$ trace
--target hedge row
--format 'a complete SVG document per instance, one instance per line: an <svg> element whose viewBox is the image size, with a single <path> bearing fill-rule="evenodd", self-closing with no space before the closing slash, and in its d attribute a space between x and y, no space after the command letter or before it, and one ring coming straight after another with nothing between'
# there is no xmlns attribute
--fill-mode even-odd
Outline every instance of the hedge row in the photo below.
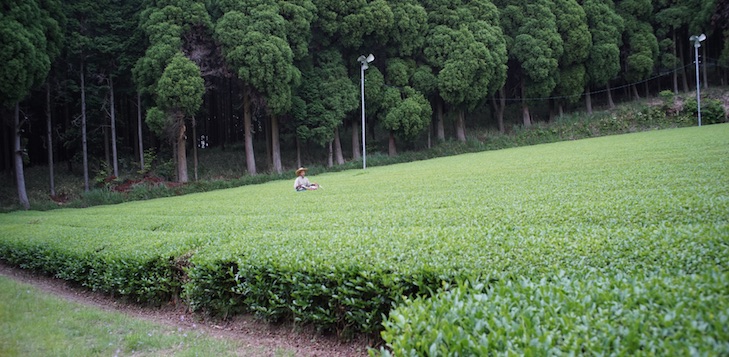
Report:
<svg viewBox="0 0 729 357"><path fill-rule="evenodd" d="M637 277L624 274L575 279L563 275L539 280L525 279L498 281L485 286L464 284L431 298L409 299L390 313L382 335L388 346L375 354L382 356L470 356L509 355L518 356L579 355L716 356L729 354L729 273L725 271L710 271L697 274L675 276L666 274Z"/></svg>
<svg viewBox="0 0 729 357"><path fill-rule="evenodd" d="M661 280L684 289L708 289L715 292L709 300L698 300L686 310L694 315L711 307L724 307L726 274L729 269L729 182L727 178L729 125L719 125L578 141L467 155L316 177L324 184L322 191L294 193L289 181L120 205L48 212L17 212L0 216L0 260L49 274L107 293L147 303L161 303L182 297L193 309L227 317L247 310L271 321L291 321L341 333L376 333L383 329L382 321L394 307L384 336L395 351L457 350L470 334L438 337L437 331L449 329L435 323L423 338L435 333L436 342L405 333L407 340L394 340L403 334L397 326L451 311L468 325L472 313L462 310L461 301L468 301L477 310L498 301L526 310L537 309L534 332L569 337L575 332L543 320L555 317L541 310L603 296L614 304L623 302L620 291L629 291L623 280L636 283L635 299L654 299L663 292L670 297L678 292L664 289ZM542 289L561 297L558 289L571 292L544 306L514 293L533 295ZM489 329L504 335L513 350L525 346L510 326ZM486 286L456 295L448 289L465 281L483 281ZM654 320L657 311L670 310L672 300L657 301L640 320ZM618 328L609 317L589 326L598 330ZM551 348L570 350L574 344L556 341ZM594 314L587 306L575 309L574 316ZM658 346L655 335L641 335ZM374 189L361 189L364 181ZM687 346L696 342L689 336Z"/></svg>
<svg viewBox="0 0 729 357"><path fill-rule="evenodd" d="M312 268L297 266L284 266L279 262L246 261L242 258L238 261L222 261L211 264L198 265L190 271L190 281L185 287L185 296L193 310L202 310L226 317L241 312L251 312L270 322L293 321L299 324L310 324L323 331L334 332L341 336L362 333L375 336L382 328L383 317L406 296L430 296L442 281L454 281L454 277L433 272L423 272L417 276L405 276L395 271L380 271L360 266L335 266Z"/></svg>
<svg viewBox="0 0 729 357"><path fill-rule="evenodd" d="M145 304L158 305L177 299L181 293L184 268L175 257L184 255L177 251L148 245L149 240L154 241L153 237L147 237L141 244L126 240L114 242L115 232L101 229L90 231L85 228L56 226L51 229L47 226L21 225L3 225L3 238L0 242L0 259L9 264L72 282L96 291Z"/></svg>

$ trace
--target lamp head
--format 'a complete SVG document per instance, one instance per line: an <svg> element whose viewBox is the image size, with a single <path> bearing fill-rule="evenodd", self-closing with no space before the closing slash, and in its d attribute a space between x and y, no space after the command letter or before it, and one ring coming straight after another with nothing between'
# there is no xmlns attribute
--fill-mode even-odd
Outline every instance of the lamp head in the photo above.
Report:
<svg viewBox="0 0 729 357"><path fill-rule="evenodd" d="M697 48L701 46L700 43L706 39L705 33L700 35L694 35L689 38L690 40L694 42L694 47L698 47Z"/></svg>
<svg viewBox="0 0 729 357"><path fill-rule="evenodd" d="M370 54L366 57L363 55L358 58L358 61L362 63L364 65L373 61L374 60L374 56L371 54Z"/></svg>

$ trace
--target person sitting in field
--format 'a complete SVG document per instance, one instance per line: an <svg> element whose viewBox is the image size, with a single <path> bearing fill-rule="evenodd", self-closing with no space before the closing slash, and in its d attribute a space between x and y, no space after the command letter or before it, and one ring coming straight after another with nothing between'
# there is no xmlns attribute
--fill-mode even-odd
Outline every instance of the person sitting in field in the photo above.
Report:
<svg viewBox="0 0 729 357"><path fill-rule="evenodd" d="M295 190L298 191L315 190L319 188L319 185L316 183L311 183L305 176L308 169L304 167L302 167L298 169L297 168L296 173L297 177L295 181L294 186Z"/></svg>

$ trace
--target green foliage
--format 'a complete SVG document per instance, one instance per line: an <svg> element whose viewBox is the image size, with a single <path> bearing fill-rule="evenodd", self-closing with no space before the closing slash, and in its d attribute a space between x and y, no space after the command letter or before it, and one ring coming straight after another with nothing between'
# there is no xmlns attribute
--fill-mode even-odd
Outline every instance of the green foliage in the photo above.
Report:
<svg viewBox="0 0 729 357"><path fill-rule="evenodd" d="M507 47L509 51L509 58L515 60L525 78L523 84L526 98L538 98L548 96L554 89L557 83L558 62L564 51L564 42L558 31L556 17L551 9L552 3L547 0L542 1L519 1L499 2L501 10L501 25L507 40Z"/></svg>
<svg viewBox="0 0 729 357"><path fill-rule="evenodd" d="M42 232L43 224L32 226L19 232L19 227L9 227L8 233L14 233L5 239L1 248L3 259L7 263L80 284L93 290L126 298L141 303L155 305L170 301L179 291L181 283L176 277L176 270L164 253L160 254L160 245L154 245L144 248L137 242L117 240L118 230L109 228L103 236L89 237L77 242L65 241L74 236L79 237L89 233L84 228L71 225L56 228L52 231Z"/></svg>
<svg viewBox="0 0 729 357"><path fill-rule="evenodd" d="M675 94L670 90L664 90L659 93L659 96L663 102L663 105L670 107L671 106L675 103Z"/></svg>
<svg viewBox="0 0 729 357"><path fill-rule="evenodd" d="M261 4L247 7L245 3L232 5L230 10L224 13L215 26L215 37L221 43L224 56L227 63L242 81L248 86L265 97L267 109L274 115L286 114L292 105L292 88L298 84L301 78L300 70L294 65L294 52L288 40L290 36L299 56L305 53L302 41L308 38L310 32L288 33L287 30L304 30L309 28L303 23L299 23L294 27L287 26L278 6ZM314 18L310 7L300 7L298 21L309 21ZM290 7L284 8L289 11L294 9Z"/></svg>
<svg viewBox="0 0 729 357"><path fill-rule="evenodd" d="M132 71L135 83L139 88L140 92L152 94L156 93L156 84L171 58L178 52L181 45L181 40L176 36L169 36L150 45L145 52L145 56L140 58L137 62Z"/></svg>
<svg viewBox="0 0 729 357"><path fill-rule="evenodd" d="M587 18L584 9L574 0L558 0L554 2L555 6L554 11L558 30L564 43L564 50L559 61L559 79L555 93L566 98L561 101L575 103L580 99L586 85L586 72L585 63L589 56L590 49L592 45L592 38L587 23Z"/></svg>
<svg viewBox="0 0 729 357"><path fill-rule="evenodd" d="M649 77L653 73L654 64L658 56L658 42L650 22L650 17L653 11L651 0L627 0L618 2L615 8L625 21L625 29L624 38L626 38L625 60L626 74L625 76L628 81L636 82Z"/></svg>
<svg viewBox="0 0 729 357"><path fill-rule="evenodd" d="M335 127L340 126L348 112L358 107L359 92L348 76L341 54L336 51L325 51L313 55L314 63L303 70L303 81L296 91L296 96L294 116L296 120L296 132L298 137L304 140L310 140L323 146L333 140Z"/></svg>
<svg viewBox="0 0 729 357"><path fill-rule="evenodd" d="M405 1L388 2L392 9L393 17L393 24L392 31L388 38L389 43L384 46L388 51L393 53L395 57L405 56L409 57L414 55L423 48L425 40L425 34L427 30L427 21L428 15L424 7L420 2L413 0Z"/></svg>
<svg viewBox="0 0 729 357"><path fill-rule="evenodd" d="M428 126L430 122L432 114L432 110L429 103L424 96L416 92L411 88L407 87L404 91L406 97L390 110L382 122L383 127L395 133L406 140L411 140L424 131Z"/></svg>
<svg viewBox="0 0 729 357"><path fill-rule="evenodd" d="M55 10L59 5L57 1L44 1L40 3L35 0L8 0L3 5L3 12L0 18L0 37L2 41L0 56L0 106L10 107L25 97L35 87L40 85L45 79L50 69L51 61L59 53L63 37L59 25L61 12Z"/></svg>
<svg viewBox="0 0 729 357"><path fill-rule="evenodd" d="M705 98L701 100L701 110L702 124L712 124L727 122L727 114L721 101L715 99ZM686 99L682 112L695 118L698 117L698 103L696 98Z"/></svg>
<svg viewBox="0 0 729 357"><path fill-rule="evenodd" d="M613 5L612 1L598 0L584 0L582 5L587 17L588 26L591 33L593 46L591 50L587 66L588 83L597 86L603 86L620 71L620 46L622 43L622 34L625 25L623 18L617 14Z"/></svg>
<svg viewBox="0 0 729 357"><path fill-rule="evenodd" d="M421 298L410 300L390 313L382 335L390 350L381 349L381 356L441 355L448 356L503 354L531 355L592 353L624 355L645 354L655 355L729 354L729 343L726 338L729 331L729 299L722 287L729 282L729 273L713 271L692 275L632 276L619 273L610 276L570 277L563 272L540 280L522 279L471 286L465 284L429 299Z"/></svg>
<svg viewBox="0 0 729 357"><path fill-rule="evenodd" d="M153 164L157 156L157 154L155 148L149 148L145 150L144 151L143 156L144 162L144 166L137 173L142 175L146 175L147 174L151 171L152 167Z"/></svg>
<svg viewBox="0 0 729 357"><path fill-rule="evenodd" d="M0 214L0 256L7 263L52 275L131 300L156 304L181 296L196 310L227 317L247 310L271 321L291 321L341 333L378 333L383 317L390 313L386 343L397 346L389 336L407 336L407 346L418 343L418 338L437 338L434 349L459 348L444 341L472 339L466 327L484 327L462 308L492 312L481 317L500 322L490 326L495 348L572 350L581 343L628 353L638 346L673 349L678 352L696 344L699 332L710 338L701 348L721 354L727 342L721 313L705 314L726 302L727 226L726 156L720 148L727 147L729 125L719 125L640 133L487 152L316 176L324 188L310 194L293 193L288 180L193 195L77 210ZM466 290L457 299L447 292L465 281L482 282L485 290ZM582 330L570 328L587 318L599 338L586 340ZM413 322L420 326L410 334L397 332L397 326ZM672 321L678 333L667 336L657 329ZM350 189L365 179L378 190ZM544 128L524 133L562 135ZM608 310L607 305L622 308L623 314ZM431 172L439 172L439 180L429 180ZM426 316L433 316L432 323L421 326ZM707 323L685 327L689 320ZM453 331L439 339L436 331ZM641 321L651 328L632 328ZM530 185L513 184L526 178ZM457 322L441 316L460 316ZM571 314L555 315L558 308Z"/></svg>
<svg viewBox="0 0 729 357"><path fill-rule="evenodd" d="M490 2L465 3L459 2L435 2L426 4L426 10L430 12L429 19L429 30L425 41L424 58L436 75L438 92L441 98L449 104L461 109L470 109L488 95L494 92L503 85L506 77L506 63L507 59L506 41L498 20L498 9ZM421 87L424 83L422 76L416 86Z"/></svg>
<svg viewBox="0 0 729 357"><path fill-rule="evenodd" d="M163 111L157 107L152 107L147 110L146 114L145 123L147 124L151 131L158 135L162 135L165 131L165 128L169 127L172 123L170 117Z"/></svg>
<svg viewBox="0 0 729 357"><path fill-rule="evenodd" d="M181 53L177 53L171 60L159 80L157 87L158 103L165 111L172 112L179 112L184 116L189 116L194 115L201 105L205 91L204 81L197 65L186 57Z"/></svg>

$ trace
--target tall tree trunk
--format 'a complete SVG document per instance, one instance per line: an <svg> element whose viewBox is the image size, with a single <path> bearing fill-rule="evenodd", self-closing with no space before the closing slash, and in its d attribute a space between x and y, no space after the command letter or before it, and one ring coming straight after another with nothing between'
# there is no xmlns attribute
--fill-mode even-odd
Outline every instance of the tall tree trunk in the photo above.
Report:
<svg viewBox="0 0 729 357"><path fill-rule="evenodd" d="M333 142L331 139L328 144L328 148L327 163L328 167L333 167Z"/></svg>
<svg viewBox="0 0 729 357"><path fill-rule="evenodd" d="M637 85L635 84L633 85L631 85L631 87L634 97L635 100L640 100L641 98L639 94L637 89Z"/></svg>
<svg viewBox="0 0 729 357"><path fill-rule="evenodd" d="M444 123L443 102L439 97L436 101L437 102L436 107L436 125L437 141L445 141Z"/></svg>
<svg viewBox="0 0 729 357"><path fill-rule="evenodd" d="M279 123L277 115L271 115L271 140L273 168L275 173L281 174L283 172L281 158L281 154L279 132Z"/></svg>
<svg viewBox="0 0 729 357"><path fill-rule="evenodd" d="M184 116L181 114L179 114L180 118L180 123L177 136L177 152L178 182L183 183L187 183L189 180L187 171L186 148L186 133L185 135L186 127L184 121Z"/></svg>
<svg viewBox="0 0 729 357"><path fill-rule="evenodd" d="M3 135L2 145L3 167L4 170L7 174L8 178L10 178L13 172L12 163L14 159L11 147L11 135L15 135L10 133L15 129L9 125L10 124L6 125L4 119L3 115L4 115L2 106L0 109L0 127L2 127Z"/></svg>
<svg viewBox="0 0 729 357"><path fill-rule="evenodd" d="M388 155L391 156L396 156L397 154L396 142L394 132L390 130L389 134L388 147Z"/></svg>
<svg viewBox="0 0 729 357"><path fill-rule="evenodd" d="M456 136L458 141L465 142L466 140L465 127L464 112L463 110L459 110L456 122Z"/></svg>
<svg viewBox="0 0 729 357"><path fill-rule="evenodd" d="M171 137L170 139L172 146L172 153L173 165L175 168L174 181L176 182L180 182L180 169L178 163L179 162L178 141L177 137L178 133L174 133L175 137Z"/></svg>
<svg viewBox="0 0 729 357"><path fill-rule="evenodd" d="M50 92L50 84L48 83L46 87L46 99L47 105L46 109L47 115L47 147L48 159L49 177L50 195L55 196L56 194L55 187L53 150L52 129L51 99Z"/></svg>
<svg viewBox="0 0 729 357"><path fill-rule="evenodd" d="M84 186L85 193L89 191L89 173L88 160L87 137L87 133L86 106L85 83L85 69L84 64L82 61L80 72L81 80L80 78L81 88L81 113L82 122L81 126L82 130L82 142L83 164Z"/></svg>
<svg viewBox="0 0 729 357"><path fill-rule="evenodd" d="M110 74L109 80L110 90L110 101L111 133L112 158L113 174L115 177L119 177L118 168L118 164L116 136L116 123L115 104L115 94L113 84L113 78Z"/></svg>
<svg viewBox="0 0 729 357"><path fill-rule="evenodd" d="M548 114L548 118L547 120L548 122L552 122L554 120L555 116L556 107L558 104L555 100L551 99L547 99Z"/></svg>
<svg viewBox="0 0 729 357"><path fill-rule="evenodd" d="M358 160L362 157L360 148L361 142L360 144L359 136L361 135L361 131L359 129L359 124L355 119L352 123L352 144L353 160Z"/></svg>
<svg viewBox="0 0 729 357"><path fill-rule="evenodd" d="M269 171L273 170L274 164L273 164L272 141L271 127L273 118L268 120L264 120L264 136L266 143L265 147L266 149L266 153L265 157L267 162L267 167Z"/></svg>
<svg viewBox="0 0 729 357"><path fill-rule="evenodd" d="M194 180L198 182L198 153L197 132L197 128L196 130L197 125L195 116L193 116L192 119L193 142L193 153L194 175Z"/></svg>
<svg viewBox="0 0 729 357"><path fill-rule="evenodd" d="M683 66L681 69L682 79L683 89L684 93L689 91L689 87L686 70L687 66ZM686 63L685 58L684 46L678 46L680 57L680 62L682 63Z"/></svg>
<svg viewBox="0 0 729 357"><path fill-rule="evenodd" d="M23 165L23 152L21 148L21 127L19 111L19 103L16 102L14 114L14 146L13 144L14 157L16 184L18 194L19 202L24 209L28 210L30 207L29 199L28 199L25 185Z"/></svg>
<svg viewBox="0 0 729 357"><path fill-rule="evenodd" d="M492 95L492 100L496 113L498 126L500 134L505 132L504 116L505 104L505 95L504 89L505 88L501 87L498 92L499 96L499 102L496 101L496 94Z"/></svg>
<svg viewBox="0 0 729 357"><path fill-rule="evenodd" d="M526 98L526 86L525 81L522 77L521 84L522 106L522 112L523 126L526 127L530 127L532 123L531 120L528 104Z"/></svg>
<svg viewBox="0 0 729 357"><path fill-rule="evenodd" d="M610 85L608 80L608 82L606 85L606 90L608 101L608 105L610 109L615 109L615 105L612 97Z"/></svg>
<svg viewBox="0 0 729 357"><path fill-rule="evenodd" d="M593 114L593 110L591 98L591 92L589 87L586 87L585 92L585 101L587 112L587 113L591 115Z"/></svg>
<svg viewBox="0 0 729 357"><path fill-rule="evenodd" d="M345 163L342 150L341 141L339 135L339 126L335 127L334 140L334 150L335 158L337 165L342 165Z"/></svg>
<svg viewBox="0 0 729 357"><path fill-rule="evenodd" d="M678 58L677 47L678 47L676 30L674 28L672 31L673 42L673 46L672 51L674 58ZM678 94L678 70L677 68L672 72L673 86L674 94Z"/></svg>
<svg viewBox="0 0 729 357"><path fill-rule="evenodd" d="M296 153L297 163L297 167L302 167L301 154L301 147L300 138L297 136L295 136L296 146Z"/></svg>
<svg viewBox="0 0 729 357"><path fill-rule="evenodd" d="M138 147L140 162L140 170L145 171L144 153L143 144L142 118L141 101L141 96L140 92L137 92L137 133Z"/></svg>
<svg viewBox="0 0 729 357"><path fill-rule="evenodd" d="M531 119L530 114L529 108L526 102L526 100L522 100L522 115L523 123L524 127L530 127L532 123Z"/></svg>
<svg viewBox="0 0 729 357"><path fill-rule="evenodd" d="M427 133L427 147L428 149L432 148L432 133L434 129L433 125L433 121L431 118L431 123L428 128Z"/></svg>
<svg viewBox="0 0 729 357"><path fill-rule="evenodd" d="M243 108L245 145L246 163L249 175L256 175L255 155L253 151L252 122L250 90L246 88L243 95Z"/></svg>
<svg viewBox="0 0 729 357"><path fill-rule="evenodd" d="M112 167L111 154L109 138L109 130L107 126L106 125L102 125L102 132L104 139L104 152L105 162L106 162L108 166L106 167Z"/></svg>
<svg viewBox="0 0 729 357"><path fill-rule="evenodd" d="M228 100L231 95L232 90L230 84L232 79L224 79L222 85L222 92L220 96L219 101L221 106L220 115L218 119L218 132L220 145L222 150L226 150L227 138L227 127L231 124L227 121L231 119L232 111L231 106Z"/></svg>

